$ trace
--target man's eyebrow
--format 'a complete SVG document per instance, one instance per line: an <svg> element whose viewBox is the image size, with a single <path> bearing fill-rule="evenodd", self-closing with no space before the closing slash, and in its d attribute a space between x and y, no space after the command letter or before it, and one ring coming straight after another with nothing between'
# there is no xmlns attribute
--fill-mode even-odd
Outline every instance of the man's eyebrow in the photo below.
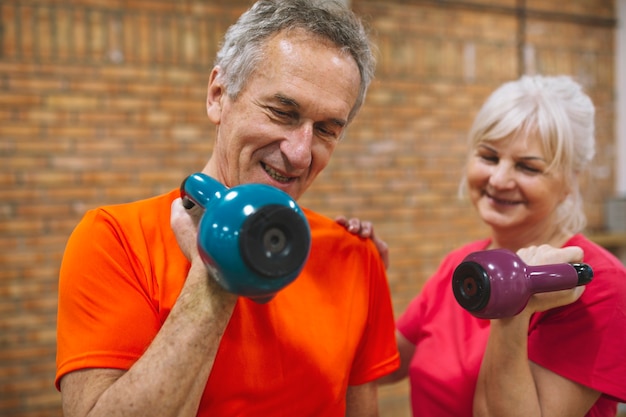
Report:
<svg viewBox="0 0 626 417"><path fill-rule="evenodd" d="M274 95L274 99L275 99L285 106L292 107L298 109L300 106L298 102L294 99L283 95L279 93ZM333 118L328 121L342 128L347 125L347 120Z"/></svg>
<svg viewBox="0 0 626 417"><path fill-rule="evenodd" d="M282 104L285 105L292 107L299 108L299 106L298 102L294 99L288 97L281 94L275 94L274 97L277 100Z"/></svg>
<svg viewBox="0 0 626 417"><path fill-rule="evenodd" d="M339 119L333 119L335 118L331 119L332 120L330 121L336 125L341 128L345 127L347 123L345 120Z"/></svg>

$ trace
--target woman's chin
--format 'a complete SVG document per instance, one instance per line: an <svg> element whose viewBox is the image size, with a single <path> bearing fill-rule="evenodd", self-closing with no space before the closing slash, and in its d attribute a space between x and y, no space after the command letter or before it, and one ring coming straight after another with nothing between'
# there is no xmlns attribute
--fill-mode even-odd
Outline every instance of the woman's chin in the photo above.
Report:
<svg viewBox="0 0 626 417"><path fill-rule="evenodd" d="M488 226L493 229L505 229L509 228L513 226L512 221L513 219L509 216L504 216L501 214L492 212L481 212L480 216L483 222Z"/></svg>

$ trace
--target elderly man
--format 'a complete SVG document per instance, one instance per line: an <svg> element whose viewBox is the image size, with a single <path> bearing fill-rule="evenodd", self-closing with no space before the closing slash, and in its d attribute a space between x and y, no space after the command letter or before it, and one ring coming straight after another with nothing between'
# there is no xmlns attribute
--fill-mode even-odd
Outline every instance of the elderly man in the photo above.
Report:
<svg viewBox="0 0 626 417"><path fill-rule="evenodd" d="M399 361L394 335L394 323L384 265L371 241L352 235L332 220L304 208L312 236L310 257L297 279L265 304L224 291L209 275L196 247L198 212L184 209L177 189L167 194L128 204L100 208L87 213L69 239L61 269L58 327L57 387L61 390L65 416L378 416L376 379L397 369ZM247 183L264 183L278 188L297 200L327 165L336 146L361 106L375 69L367 34L354 14L340 5L301 0L276 1L262 0L253 5L227 32L209 79L206 107L209 119L217 126L214 151L202 172L231 187Z"/></svg>

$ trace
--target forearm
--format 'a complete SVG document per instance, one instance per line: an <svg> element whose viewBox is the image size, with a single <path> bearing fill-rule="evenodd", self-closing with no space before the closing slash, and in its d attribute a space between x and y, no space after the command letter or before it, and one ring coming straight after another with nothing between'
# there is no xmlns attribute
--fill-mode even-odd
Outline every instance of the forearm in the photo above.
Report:
<svg viewBox="0 0 626 417"><path fill-rule="evenodd" d="M528 315L522 315L514 318L493 320L491 324L490 334L478 379L474 401L474 416L481 417L491 416L506 417L524 417L541 416L541 406L537 388L528 358L527 349Z"/></svg>
<svg viewBox="0 0 626 417"><path fill-rule="evenodd" d="M348 386L346 397L346 417L379 417L378 406L378 390L376 382L371 382L365 384L354 386Z"/></svg>
<svg viewBox="0 0 626 417"><path fill-rule="evenodd" d="M201 262L190 270L185 284L177 301L156 337L142 356L130 369L108 385L97 382L98 376L84 383L92 389L76 387L75 381L69 388L70 399L64 401L67 416L143 416L148 415L171 416L195 416L223 334L232 313L237 298L213 287ZM87 402L85 396L89 396L93 399Z"/></svg>

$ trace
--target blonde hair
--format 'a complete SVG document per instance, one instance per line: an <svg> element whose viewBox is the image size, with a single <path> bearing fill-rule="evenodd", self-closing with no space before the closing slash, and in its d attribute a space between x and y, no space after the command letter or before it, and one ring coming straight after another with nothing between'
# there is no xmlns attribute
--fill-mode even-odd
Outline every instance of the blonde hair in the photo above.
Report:
<svg viewBox="0 0 626 417"><path fill-rule="evenodd" d="M595 115L595 108L591 100L578 83L568 76L538 76L524 76L515 81L504 83L490 95L478 113L469 132L469 151L471 155L478 144L485 141L497 141L510 136L525 137L532 135L541 140L545 155L550 162L548 171L562 173L571 191L567 198L557 208L557 224L565 233L576 233L582 231L587 224L577 179L578 174L587 168L595 153L594 121ZM465 177L461 183L465 188Z"/></svg>

